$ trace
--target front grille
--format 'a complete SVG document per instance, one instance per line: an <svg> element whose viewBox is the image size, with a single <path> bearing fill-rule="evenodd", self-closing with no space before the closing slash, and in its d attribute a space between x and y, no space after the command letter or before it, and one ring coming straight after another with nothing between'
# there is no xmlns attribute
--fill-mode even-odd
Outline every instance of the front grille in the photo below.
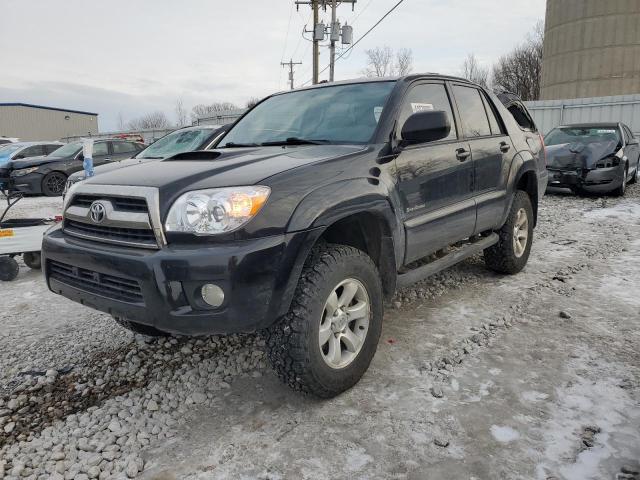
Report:
<svg viewBox="0 0 640 480"><path fill-rule="evenodd" d="M49 277L69 286L73 287L79 290L115 300L135 304L144 304L141 288L137 281L111 275L104 274L58 262L49 259L48 264Z"/></svg>
<svg viewBox="0 0 640 480"><path fill-rule="evenodd" d="M143 247L157 248L157 241L153 231L149 229L142 229L126 228L84 223L72 220L65 220L64 225L64 231L68 234L84 238L111 243L126 244Z"/></svg>
<svg viewBox="0 0 640 480"><path fill-rule="evenodd" d="M103 200L110 201L115 209L120 211L135 212L142 212L147 213L148 211L146 200L142 198L106 196L79 194L80 195L75 195L71 202L71 206L78 206L88 208L90 207L92 203L98 200Z"/></svg>

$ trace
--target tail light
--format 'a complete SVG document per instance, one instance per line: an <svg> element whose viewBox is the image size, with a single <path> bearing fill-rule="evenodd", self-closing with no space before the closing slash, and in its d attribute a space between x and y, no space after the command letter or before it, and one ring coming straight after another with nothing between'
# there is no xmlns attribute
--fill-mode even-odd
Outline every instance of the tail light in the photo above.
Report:
<svg viewBox="0 0 640 480"><path fill-rule="evenodd" d="M539 139L540 137L542 155L545 167L547 166L546 148L542 134L539 133Z"/></svg>

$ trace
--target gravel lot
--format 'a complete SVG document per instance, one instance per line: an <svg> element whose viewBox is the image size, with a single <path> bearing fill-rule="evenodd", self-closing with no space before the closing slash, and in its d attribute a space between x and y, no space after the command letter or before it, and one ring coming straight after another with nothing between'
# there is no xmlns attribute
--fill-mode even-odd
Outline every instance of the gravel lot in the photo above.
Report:
<svg viewBox="0 0 640 480"><path fill-rule="evenodd" d="M355 388L335 399L323 402L300 396L281 385L268 368L260 335L159 340L135 337L103 315L48 292L40 274L23 266L17 280L0 286L0 478L135 478L165 480L182 478L311 479L340 478L385 479L635 479L640 468L640 262L640 186L630 187L624 199L574 196L560 193L543 198L531 260L524 272L512 278L489 273L477 257L400 293L387 307L382 339L370 370ZM61 201L30 197L15 209L14 216L44 216L59 213Z"/></svg>

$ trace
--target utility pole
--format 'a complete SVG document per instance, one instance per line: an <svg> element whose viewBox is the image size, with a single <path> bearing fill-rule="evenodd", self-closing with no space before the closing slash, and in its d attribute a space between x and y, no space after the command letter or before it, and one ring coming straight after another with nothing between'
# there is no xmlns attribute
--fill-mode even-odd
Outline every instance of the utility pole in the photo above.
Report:
<svg viewBox="0 0 640 480"><path fill-rule="evenodd" d="M352 10L357 0L295 0L295 4L299 9L299 5L310 5L313 11L313 27L311 31L313 35L313 85L319 82L319 69L320 42L325 41L326 29L324 23L320 23L319 10L321 6L326 10L328 4L331 8L332 12L332 18L330 30L331 36L331 40L330 49L331 53L330 68L330 78L333 82L335 71L335 46L336 42L340 41L341 33L339 22L337 20L337 7L344 3L352 5ZM349 41L345 42L343 38L343 43L351 43L352 30L349 26Z"/></svg>
<svg viewBox="0 0 640 480"><path fill-rule="evenodd" d="M302 62L293 62L291 58L290 62L283 63L281 62L282 67L288 66L289 68L289 75L290 89L293 90L294 88L294 65L302 65Z"/></svg>

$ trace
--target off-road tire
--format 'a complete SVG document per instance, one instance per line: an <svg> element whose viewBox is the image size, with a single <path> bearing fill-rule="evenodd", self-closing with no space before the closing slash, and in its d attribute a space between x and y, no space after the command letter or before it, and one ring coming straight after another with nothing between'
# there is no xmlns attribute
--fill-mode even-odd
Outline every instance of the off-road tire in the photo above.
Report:
<svg viewBox="0 0 640 480"><path fill-rule="evenodd" d="M279 378L293 389L322 398L331 398L353 387L363 376L375 354L381 331L383 312L383 296L381 282L376 266L369 256L360 250L349 246L330 244L323 244L315 247L306 262L299 280L289 312L275 324L265 331L268 358ZM348 366L335 370L327 365L322 357L318 339L318 334L326 300L334 287L347 278L357 279L364 285L370 300L370 313L369 328L361 350Z"/></svg>
<svg viewBox="0 0 640 480"><path fill-rule="evenodd" d="M626 164L625 168L623 181L620 186L613 190L612 193L614 196L621 197L625 195L626 191L628 172L629 168Z"/></svg>
<svg viewBox="0 0 640 480"><path fill-rule="evenodd" d="M19 270L19 266L17 262L14 258L7 256L0 256L0 281L6 281L6 282L14 280L18 276Z"/></svg>
<svg viewBox="0 0 640 480"><path fill-rule="evenodd" d="M534 221L533 210L530 197L525 191L518 190L515 195L509 214L505 223L497 233L499 237L498 243L484 250L484 259L487 267L499 273L510 274L514 274L519 272L523 269L527 262L529 257L533 238L533 227ZM528 241L525 250L521 257L517 257L514 250L513 241L513 232L516 221L518 211L523 208L525 210L528 221Z"/></svg>
<svg viewBox="0 0 640 480"><path fill-rule="evenodd" d="M118 317L113 316L114 321L124 328L134 333L148 336L153 337L166 337L171 336L171 334L164 332L153 327L138 323L129 321L125 319Z"/></svg>
<svg viewBox="0 0 640 480"><path fill-rule="evenodd" d="M23 260L26 265L30 268L36 270L41 270L41 256L40 252L27 252L23 254Z"/></svg>
<svg viewBox="0 0 640 480"><path fill-rule="evenodd" d="M59 196L63 195L67 177L64 173L58 172L51 172L44 176L42 183L42 192L44 196L51 197Z"/></svg>

